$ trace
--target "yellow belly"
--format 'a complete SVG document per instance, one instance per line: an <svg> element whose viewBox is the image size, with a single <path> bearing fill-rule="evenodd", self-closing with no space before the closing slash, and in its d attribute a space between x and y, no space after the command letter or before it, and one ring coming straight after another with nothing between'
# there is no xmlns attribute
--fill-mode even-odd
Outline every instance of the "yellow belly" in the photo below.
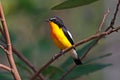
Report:
<svg viewBox="0 0 120 80"><path fill-rule="evenodd" d="M64 34L60 32L59 34L52 33L51 35L54 42L57 46L58 48L63 49L67 48L71 46L71 44L67 38L66 38Z"/></svg>
<svg viewBox="0 0 120 80"><path fill-rule="evenodd" d="M57 46L58 48L63 49L67 48L72 46L68 39L67 38L62 30L62 28L60 28L55 24L54 23L54 27L52 23L53 28L52 26L51 32L51 36L54 42Z"/></svg>

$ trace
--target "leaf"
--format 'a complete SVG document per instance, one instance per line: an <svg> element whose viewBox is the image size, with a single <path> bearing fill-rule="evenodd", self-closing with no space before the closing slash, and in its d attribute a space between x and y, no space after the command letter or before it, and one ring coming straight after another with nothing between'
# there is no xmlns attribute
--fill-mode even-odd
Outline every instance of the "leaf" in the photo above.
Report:
<svg viewBox="0 0 120 80"><path fill-rule="evenodd" d="M76 7L80 6L87 5L96 1L99 1L97 0L69 0L65 1L51 8L51 9L56 10L67 9Z"/></svg>
<svg viewBox="0 0 120 80"><path fill-rule="evenodd" d="M52 80L57 80L65 73L63 72L59 72L53 75L48 79Z"/></svg>
<svg viewBox="0 0 120 80"><path fill-rule="evenodd" d="M42 73L43 75L48 76L49 76L49 79L52 80L56 80L56 78L58 78L61 73L62 75L64 71L60 68L53 66L48 66Z"/></svg>
<svg viewBox="0 0 120 80"><path fill-rule="evenodd" d="M16 65L20 68L29 73L33 73L21 62L16 62Z"/></svg>
<svg viewBox="0 0 120 80"><path fill-rule="evenodd" d="M105 68L112 65L113 64L109 64L95 63L86 64L88 63L81 65L77 67L70 73L65 77L65 80L74 80L74 79L82 76L87 75L90 73L92 73ZM53 75L50 79L51 80L59 80L63 75L66 71L65 69L64 72L60 72Z"/></svg>
<svg viewBox="0 0 120 80"><path fill-rule="evenodd" d="M79 56L83 56L93 45L97 43L97 39L95 39L91 41L82 48L78 50L77 51L77 52Z"/></svg>
<svg viewBox="0 0 120 80"><path fill-rule="evenodd" d="M0 80L13 80L13 78L10 73L6 72L0 72Z"/></svg>
<svg viewBox="0 0 120 80"><path fill-rule="evenodd" d="M107 53L107 54L100 56L87 60L85 63L87 63L98 60L99 59L101 59L112 55L112 53Z"/></svg>
<svg viewBox="0 0 120 80"><path fill-rule="evenodd" d="M89 75L87 74L92 73L107 67L113 65L111 64L102 64L98 63L95 63L91 64L84 64L80 66L79 66L76 68L70 73L68 73L70 74L66 76L65 79L66 80L72 80L79 77L85 75Z"/></svg>
<svg viewBox="0 0 120 80"><path fill-rule="evenodd" d="M86 75L93 72L100 70L111 65L112 64L107 64L93 63L92 64L89 62L95 61L99 59L101 59L107 57L111 55L111 53L110 53L100 56L87 60L84 64L79 66L73 70L70 74L71 75L69 75L64 79L68 80L72 79L73 80L73 78L76 78L81 76ZM50 80L58 80L67 70L68 72L68 70L73 62L72 60L73 59L69 57L60 67L65 70L63 71L65 72L62 72L54 74L55 75L51 77ZM77 52L80 56L84 55L91 47L92 46L95 44L96 44L97 40L95 40L97 39L93 40L84 46L79 50Z"/></svg>
<svg viewBox="0 0 120 80"><path fill-rule="evenodd" d="M77 50L78 55L81 56L85 54L91 47L91 46L95 44L97 40L95 40L97 39L93 40L81 48L82 49ZM71 57L69 57L61 66L62 68L67 69L69 66L70 65L74 62L73 61Z"/></svg>

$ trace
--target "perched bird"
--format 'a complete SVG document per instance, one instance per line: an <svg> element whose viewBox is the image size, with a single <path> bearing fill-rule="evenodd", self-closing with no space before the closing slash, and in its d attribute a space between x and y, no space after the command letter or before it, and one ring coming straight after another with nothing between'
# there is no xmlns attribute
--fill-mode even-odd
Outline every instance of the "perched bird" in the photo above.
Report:
<svg viewBox="0 0 120 80"><path fill-rule="evenodd" d="M59 18L55 16L47 20L50 26L50 30L51 36L54 42L59 49L62 50L70 47L74 44L73 39L71 34L64 25L63 21ZM74 61L76 65L82 64L81 60L79 58L75 49L75 48L70 51L71 55L72 56Z"/></svg>

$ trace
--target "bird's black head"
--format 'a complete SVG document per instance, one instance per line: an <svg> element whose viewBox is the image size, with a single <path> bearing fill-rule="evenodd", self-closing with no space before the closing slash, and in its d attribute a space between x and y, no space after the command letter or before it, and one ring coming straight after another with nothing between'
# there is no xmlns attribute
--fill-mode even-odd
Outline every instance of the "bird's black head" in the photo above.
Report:
<svg viewBox="0 0 120 80"><path fill-rule="evenodd" d="M59 26L60 27L64 26L63 21L59 18L55 16L53 17L49 19L48 18L48 22L53 22Z"/></svg>

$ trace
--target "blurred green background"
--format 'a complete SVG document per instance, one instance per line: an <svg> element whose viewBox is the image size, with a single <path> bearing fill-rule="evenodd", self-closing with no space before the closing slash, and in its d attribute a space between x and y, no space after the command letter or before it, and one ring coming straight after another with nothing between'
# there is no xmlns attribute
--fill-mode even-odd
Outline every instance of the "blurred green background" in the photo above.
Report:
<svg viewBox="0 0 120 80"><path fill-rule="evenodd" d="M47 62L55 53L59 52L59 50L54 44L51 39L49 31L50 29L48 23L45 22L45 20L53 16L57 16L61 18L66 26L70 31L72 34L75 41L76 42L77 42L95 33L97 33L96 32L104 14L107 10L108 7L112 11L106 22L105 26L109 24L109 22L111 19L112 14L114 10L115 4L118 0L100 0L91 4L84 6L70 9L60 10L51 10L52 7L60 3L65 0L0 0L3 6L4 11L6 19L10 34L12 43L17 50L18 50L23 53L23 54L35 67L39 69L42 65L43 64ZM117 39L116 38L113 40L109 40L113 37L109 37L107 41L103 39L98 44L88 55L85 59L89 58L106 53L113 52L108 50L112 48L106 47L107 46L109 45L107 44L114 43L110 45L112 46L116 49L114 45L118 43L114 41ZM81 77L82 80L105 80L107 79L112 80L114 79L108 79L110 78L109 73L105 73L111 69L112 68L108 68L105 72L105 69L104 69L91 74L90 75ZM65 54L65 55L56 60L52 65L58 66L59 65L64 62L64 61L69 55L70 54ZM6 56L2 53L0 55L0 62L6 64L8 64L6 59L5 61ZM20 59L15 56L16 63L19 64L25 65ZM19 68L20 75L28 73L28 72ZM27 80L31 73L27 75L28 76L24 75L22 76L23 80ZM109 59L105 59L98 62L109 62ZM6 74L10 74L7 72L1 72L0 75L5 73ZM114 80L118 80L119 76L117 76ZM120 75L120 68L118 68L119 72ZM6 76L10 78L11 75ZM77 48L78 50L81 46ZM108 49L106 52L106 48ZM119 41L120 39L116 40ZM5 80L4 78L4 74L3 79Z"/></svg>

